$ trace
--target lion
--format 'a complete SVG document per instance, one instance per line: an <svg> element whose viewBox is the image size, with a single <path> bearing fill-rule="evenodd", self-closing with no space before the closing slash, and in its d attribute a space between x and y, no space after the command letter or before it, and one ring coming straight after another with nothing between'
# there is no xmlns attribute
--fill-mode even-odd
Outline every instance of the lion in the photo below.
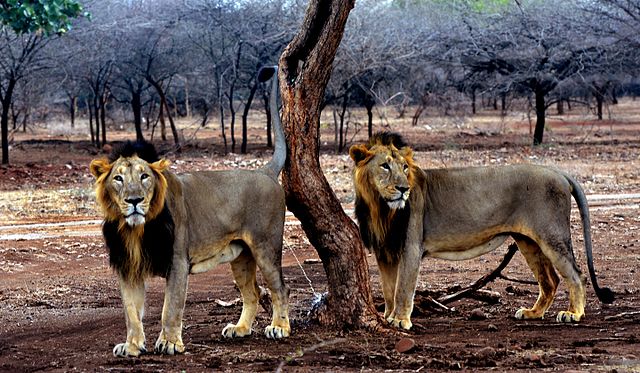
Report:
<svg viewBox="0 0 640 373"><path fill-rule="evenodd" d="M277 339L288 337L291 331L288 313L288 290L284 283L281 264L285 209L285 194L277 179L286 159L286 145L277 107L277 80L274 68L264 68L259 75L263 81L273 76L271 100L275 139L273 159L262 170L235 170L194 172L177 175L171 171L167 160L159 158L153 146L147 143L128 143L113 152L108 159L96 159L91 162L90 169L96 180L96 197L104 215L103 234L109 253L110 266L117 272L125 314L127 333L126 341L115 346L113 354L121 357L138 356L146 351L142 320L144 308L145 279L159 275L167 280L161 320L161 330L155 344L155 353L172 355L185 352L182 336L182 324L187 287L188 275L205 272L223 263L230 263L235 281L241 292L243 303L241 316L236 324L228 324L221 332L227 338L242 337L251 334L260 294L256 279L256 267L260 269L272 296L272 322L265 329L266 338Z"/></svg>
<svg viewBox="0 0 640 373"><path fill-rule="evenodd" d="M571 195L576 199L582 221L586 255L591 281L597 296L604 303L611 303L615 295L609 288L599 288L594 271L588 206L583 190L574 178L561 171L546 166L522 165L445 169L422 169L415 164L412 150L398 134L387 132L375 133L367 144L354 145L350 149L350 156L355 163L353 174L356 198L355 213L364 245L374 252L380 273L385 306L384 317L392 326L407 330L412 327L411 317L415 290L422 257L432 257L451 260L471 259L496 249L509 237L513 238L539 284L539 295L533 307L519 309L515 314L516 319L542 319L553 301L559 282L558 271L567 284L569 292L569 306L567 311L560 311L555 319L559 322L578 322L583 318L586 298L585 279L576 263L571 242L570 221Z"/></svg>

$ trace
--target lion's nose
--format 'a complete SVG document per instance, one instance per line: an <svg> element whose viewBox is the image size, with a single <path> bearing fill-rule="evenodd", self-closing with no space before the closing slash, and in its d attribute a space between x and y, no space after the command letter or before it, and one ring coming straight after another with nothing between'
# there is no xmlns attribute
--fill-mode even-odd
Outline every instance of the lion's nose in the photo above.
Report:
<svg viewBox="0 0 640 373"><path fill-rule="evenodd" d="M397 190L402 194L403 194L410 189L409 188L409 187L400 186L396 186L396 190Z"/></svg>
<svg viewBox="0 0 640 373"><path fill-rule="evenodd" d="M140 197L136 198L131 198L125 199L126 202L133 205L134 207L138 204L143 201L143 198L139 198Z"/></svg>

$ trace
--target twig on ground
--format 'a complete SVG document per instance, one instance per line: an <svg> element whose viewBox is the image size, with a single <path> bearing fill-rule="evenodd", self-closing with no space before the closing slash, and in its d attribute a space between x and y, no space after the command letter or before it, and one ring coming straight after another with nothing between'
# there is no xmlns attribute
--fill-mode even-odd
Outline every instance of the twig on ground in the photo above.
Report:
<svg viewBox="0 0 640 373"><path fill-rule="evenodd" d="M632 317L638 315L640 315L640 311L633 311L629 312L624 312L614 315L604 317L604 320L607 321L611 320L615 320Z"/></svg>
<svg viewBox="0 0 640 373"><path fill-rule="evenodd" d="M488 283L493 281L498 278L502 271L508 264L518 249L516 244L512 243L508 248L508 252L505 255L501 263L490 273L482 277L470 285L452 294L448 294L439 298L437 301L443 304L447 304L460 299L466 297L480 289Z"/></svg>

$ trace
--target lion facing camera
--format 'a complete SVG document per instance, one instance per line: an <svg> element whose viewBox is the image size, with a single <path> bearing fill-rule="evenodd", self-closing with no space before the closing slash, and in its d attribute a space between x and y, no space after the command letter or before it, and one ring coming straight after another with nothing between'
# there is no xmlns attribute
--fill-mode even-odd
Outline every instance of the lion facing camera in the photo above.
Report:
<svg viewBox="0 0 640 373"><path fill-rule="evenodd" d="M222 263L230 263L235 281L241 291L243 303L242 313L237 323L227 325L222 331L223 337L234 338L251 334L260 294L256 279L256 268L259 268L271 292L273 312L271 324L265 328L266 337L274 339L288 337L290 333L288 313L288 290L284 284L281 266L282 242L285 214L285 194L278 181L278 176L284 165L286 147L276 103L277 87L275 67L262 70L260 76L265 80L273 76L271 99L275 136L274 157L264 168L256 171L238 170L195 172L177 175L170 171L166 160L159 159L153 146L147 143L128 143L113 152L109 158L92 160L90 167L91 172L96 178L96 197L104 215L103 234L109 252L110 264L118 274L127 330L126 341L115 346L112 353L116 356L137 356L146 351L142 320L145 295L145 279L159 275L167 280L161 320L161 330L155 345L155 352L172 355L186 351L181 334L187 287L188 275L207 271Z"/></svg>
<svg viewBox="0 0 640 373"><path fill-rule="evenodd" d="M381 132L373 135L368 144L355 145L350 148L350 155L355 163L353 176L356 196L355 211L363 241L375 254L380 272L385 303L385 317L390 324L403 329L410 329L414 294L422 256L453 260L462 260L476 257L496 249L510 236L515 240L539 284L539 296L533 307L520 309L515 314L516 319L541 319L553 301L559 282L556 270L566 282L569 292L569 308L565 311L560 311L556 318L558 322L577 322L583 317L586 299L585 279L576 263L572 248L570 226L571 195L576 200L582 221L587 262L592 284L599 299L604 303L612 303L614 295L610 289L598 287L593 262L589 215L586 198L580 185L569 175L549 167L530 165L449 169L422 169L414 163L412 151L397 133Z"/></svg>

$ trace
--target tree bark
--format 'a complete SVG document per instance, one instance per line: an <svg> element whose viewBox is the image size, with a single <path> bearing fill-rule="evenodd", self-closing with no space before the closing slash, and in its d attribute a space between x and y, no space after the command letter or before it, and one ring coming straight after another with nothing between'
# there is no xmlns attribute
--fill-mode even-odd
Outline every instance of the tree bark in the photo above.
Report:
<svg viewBox="0 0 640 373"><path fill-rule="evenodd" d="M316 312L317 320L323 324L339 327L379 327L381 319L374 308L365 249L360 239L357 227L345 213L323 174L319 162L319 124L321 105L337 49L342 38L345 24L355 0L311 0L301 27L280 58L279 80L283 102L282 116L288 147L288 159L282 178L288 207L301 222L303 229L322 261L327 276L329 292L324 305Z"/></svg>

